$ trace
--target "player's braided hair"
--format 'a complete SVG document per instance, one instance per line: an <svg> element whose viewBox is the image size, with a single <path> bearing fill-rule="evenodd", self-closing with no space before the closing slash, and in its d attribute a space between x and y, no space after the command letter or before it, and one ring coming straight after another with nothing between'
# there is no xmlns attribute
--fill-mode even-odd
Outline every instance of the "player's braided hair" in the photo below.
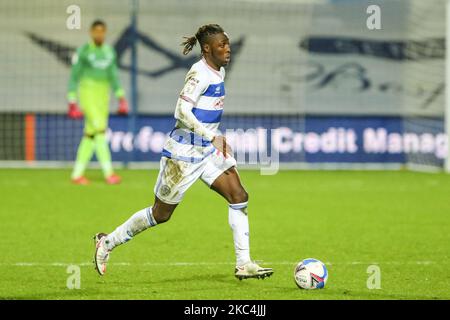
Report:
<svg viewBox="0 0 450 320"><path fill-rule="evenodd" d="M200 47L203 48L203 46L206 42L208 37L211 35L217 34L219 33L223 33L224 31L220 25L216 24L208 24L200 27L196 33L195 36L188 37L184 37L185 41L184 41L180 44L185 47L183 49L183 54L186 55L190 52L197 43L197 40L200 44Z"/></svg>

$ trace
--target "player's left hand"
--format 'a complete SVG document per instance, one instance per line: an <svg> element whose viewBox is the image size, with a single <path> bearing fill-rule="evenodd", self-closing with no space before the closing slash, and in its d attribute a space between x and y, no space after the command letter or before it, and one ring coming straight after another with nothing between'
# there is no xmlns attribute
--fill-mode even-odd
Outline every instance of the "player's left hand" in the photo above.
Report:
<svg viewBox="0 0 450 320"><path fill-rule="evenodd" d="M123 96L121 99L120 97L119 103L118 114L120 115L124 115L124 116L128 115L129 111L128 103L126 99Z"/></svg>

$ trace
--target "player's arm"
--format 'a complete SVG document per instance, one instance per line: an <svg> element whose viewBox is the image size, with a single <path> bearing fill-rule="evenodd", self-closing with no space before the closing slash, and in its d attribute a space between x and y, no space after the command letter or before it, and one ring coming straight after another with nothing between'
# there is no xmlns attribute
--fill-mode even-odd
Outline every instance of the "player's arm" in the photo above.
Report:
<svg viewBox="0 0 450 320"><path fill-rule="evenodd" d="M79 48L76 53L72 56L72 63L69 81L68 86L67 101L68 99L68 116L71 118L81 118L82 114L78 107L77 102L77 91L78 85L84 66L83 58L82 56L83 52L82 48Z"/></svg>
<svg viewBox="0 0 450 320"><path fill-rule="evenodd" d="M195 116L192 111L193 108L202 94L207 88L209 84L207 80L203 78L194 71L190 71L186 77L185 84L178 99L175 111L175 118L196 134L202 137L204 140L211 141L215 147L226 155L231 152L226 142L225 137L218 135L204 126Z"/></svg>
<svg viewBox="0 0 450 320"><path fill-rule="evenodd" d="M119 77L119 74L117 66L116 55L113 48L112 48L113 52L113 61L109 67L108 74L109 74L109 78L112 89L116 97L119 101L119 104L118 113L124 115L128 114L129 109L128 106L127 100L125 98L125 94L124 90L121 85Z"/></svg>
<svg viewBox="0 0 450 320"><path fill-rule="evenodd" d="M177 102L175 113L175 117L178 121L182 122L185 126L196 134L203 137L205 139L203 140L212 141L216 134L212 131L205 127L195 116L192 111L194 103L186 97L180 96Z"/></svg>
<svg viewBox="0 0 450 320"><path fill-rule="evenodd" d="M186 75L185 84L181 92L176 105L175 114L175 118L196 134L203 137L206 141L212 141L216 134L204 126L195 116L192 111L193 108L209 84L207 79L202 77L195 71L191 71Z"/></svg>

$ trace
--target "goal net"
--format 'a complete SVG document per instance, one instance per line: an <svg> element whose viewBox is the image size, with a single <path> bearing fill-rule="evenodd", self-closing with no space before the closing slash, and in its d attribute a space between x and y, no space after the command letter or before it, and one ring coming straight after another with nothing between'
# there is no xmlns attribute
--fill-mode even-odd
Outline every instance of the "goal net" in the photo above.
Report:
<svg viewBox="0 0 450 320"><path fill-rule="evenodd" d="M213 1L209 0L97 1L79 0L76 5L80 8L80 30L66 27L72 1L44 0L37 2L18 0L0 3L0 39L4 45L0 50L0 160L3 165L70 165L74 159L83 129L83 120L70 120L66 115L67 105L66 97L71 57L76 48L89 41L89 26L95 18L106 20L108 28L107 40L116 50L121 80L132 107L131 116L127 118L116 116L117 101L111 97L108 137L114 162L139 166L159 161L165 137L174 125L173 112L186 72L200 58L198 46L187 56L182 55L180 44L183 36L192 36L202 24L219 23L231 38L232 55L225 82L226 96L221 129L234 149L241 165L257 167L277 161L280 168L369 168L383 169L401 168L442 170L448 151L444 122L445 96L445 41L446 35L445 0L352 1L348 0L247 0ZM369 26L378 15L381 29L374 29ZM134 58L130 51L134 44L137 53ZM133 6L138 8L133 17ZM134 92L137 100L130 99Z"/></svg>

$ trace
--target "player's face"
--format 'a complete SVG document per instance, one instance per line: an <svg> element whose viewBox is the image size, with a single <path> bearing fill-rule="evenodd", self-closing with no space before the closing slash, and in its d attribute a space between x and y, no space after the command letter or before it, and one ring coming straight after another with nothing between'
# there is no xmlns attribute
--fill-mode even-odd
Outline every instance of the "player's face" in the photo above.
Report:
<svg viewBox="0 0 450 320"><path fill-rule="evenodd" d="M106 33L106 29L105 27L101 25L98 25L91 29L91 37L93 41L94 41L96 45L102 45L105 39Z"/></svg>
<svg viewBox="0 0 450 320"><path fill-rule="evenodd" d="M210 43L211 57L215 64L219 66L227 66L230 61L231 55L231 51L230 44L228 36L224 33L220 33L213 36L211 39Z"/></svg>

